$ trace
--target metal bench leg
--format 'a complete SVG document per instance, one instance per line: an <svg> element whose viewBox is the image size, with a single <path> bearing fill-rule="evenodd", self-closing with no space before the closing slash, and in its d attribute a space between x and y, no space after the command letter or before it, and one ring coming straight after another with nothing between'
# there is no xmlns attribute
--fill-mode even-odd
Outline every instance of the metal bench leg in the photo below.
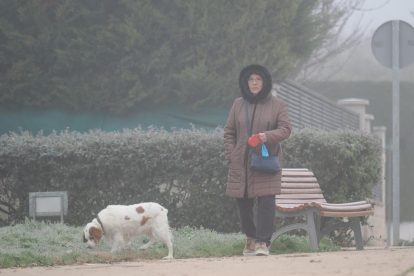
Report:
<svg viewBox="0 0 414 276"><path fill-rule="evenodd" d="M317 214L316 213L315 220L315 229L316 227L317 240L318 244L319 244L323 236L322 237L321 226L321 217Z"/></svg>
<svg viewBox="0 0 414 276"><path fill-rule="evenodd" d="M313 210L309 209L306 213L306 219L308 227L305 230L308 232L310 244L310 249L313 251L317 251L318 249L318 244L317 231L315 223L314 212Z"/></svg>
<svg viewBox="0 0 414 276"><path fill-rule="evenodd" d="M277 231L272 235L271 240L271 244L281 235L289 231L297 229L301 229L305 230L308 234L310 243L310 249L314 251L318 250L318 231L315 226L315 216L314 218L315 211L312 207L307 209L296 212L292 212L292 214L287 214L276 210L276 216L285 217L291 217L306 216L306 223L298 223L289 225L282 228Z"/></svg>
<svg viewBox="0 0 414 276"><path fill-rule="evenodd" d="M308 233L308 225L305 223L295 223L297 224L292 224L284 227L273 233L273 234L271 238L271 244L280 236L285 233L289 231L299 229L303 229L307 231Z"/></svg>
<svg viewBox="0 0 414 276"><path fill-rule="evenodd" d="M361 232L360 219L359 217L355 217L350 219L351 221L352 229L354 233L354 237L357 251L358 250L363 250L364 248L362 236Z"/></svg>

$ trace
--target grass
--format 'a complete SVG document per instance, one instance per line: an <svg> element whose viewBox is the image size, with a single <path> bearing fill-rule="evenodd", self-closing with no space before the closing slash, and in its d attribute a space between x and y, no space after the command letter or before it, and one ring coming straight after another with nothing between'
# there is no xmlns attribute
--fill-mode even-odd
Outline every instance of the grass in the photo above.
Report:
<svg viewBox="0 0 414 276"><path fill-rule="evenodd" d="M402 246L414 246L414 239L410 240L400 240L399 244L397 245Z"/></svg>
<svg viewBox="0 0 414 276"><path fill-rule="evenodd" d="M57 223L33 222L27 221L26 223L0 228L0 268L16 267L60 265L90 263L110 263L124 261L156 260L166 256L168 251L164 243L158 242L151 248L143 252L137 249L149 240L144 235L132 241L131 250L114 253L110 253L110 246L103 241L93 250L88 250L82 240L82 227L75 227ZM221 257L230 256L241 256L244 246L245 237L242 233L224 234L206 229L196 229L189 227L173 230L174 240L174 257L178 259L189 258ZM281 254L297 252L310 252L308 238L303 236L295 236L283 235L276 240L271 249L271 254ZM320 244L320 251L336 251L341 250L328 238L324 238Z"/></svg>
<svg viewBox="0 0 414 276"><path fill-rule="evenodd" d="M412 267L408 269L402 273L397 276L405 276L411 274L413 271L414 273L414 267Z"/></svg>

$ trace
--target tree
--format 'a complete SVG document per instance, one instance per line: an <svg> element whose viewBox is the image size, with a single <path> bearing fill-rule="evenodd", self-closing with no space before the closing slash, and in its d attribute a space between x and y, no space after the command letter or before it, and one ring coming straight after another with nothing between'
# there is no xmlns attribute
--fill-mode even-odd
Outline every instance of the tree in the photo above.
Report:
<svg viewBox="0 0 414 276"><path fill-rule="evenodd" d="M176 0L90 0L86 1L52 0L2 0L0 4L0 104L2 108L34 107L39 108L62 108L72 110L98 110L121 114L138 107L147 107L181 103L195 108L204 104L227 104L239 95L237 87L238 74L242 67L254 63L260 63L269 67L275 81L280 81L290 74L300 60L306 60L324 41L324 34L332 28L329 14L315 13L326 0L295 0L269 1L231 0L227 1L211 0L192 1Z"/></svg>

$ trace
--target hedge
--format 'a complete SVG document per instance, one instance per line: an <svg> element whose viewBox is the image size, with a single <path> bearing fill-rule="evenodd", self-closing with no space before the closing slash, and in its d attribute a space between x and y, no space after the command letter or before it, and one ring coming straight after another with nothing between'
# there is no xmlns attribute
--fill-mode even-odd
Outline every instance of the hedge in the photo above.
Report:
<svg viewBox="0 0 414 276"><path fill-rule="evenodd" d="M13 133L0 136L0 208L0 214L4 213L8 217L1 219L1 224L6 225L22 221L28 216L29 202L28 198L29 192L50 191L69 191L69 212L64 222L74 225L82 225L92 220L100 210L111 204L121 204L125 205L149 201L158 202L169 210L169 219L172 227L192 226L209 228L221 232L230 232L239 231L238 217L234 199L226 198L225 191L228 167L224 159L223 132L221 128L211 131L197 129L167 131L163 129L150 128L146 130L139 128L132 130L126 129L122 132L105 132L94 130L87 133L72 132L68 130L46 136L40 133L33 137L29 132ZM328 132L305 129L293 133L289 139L283 142L284 156L284 167L305 167L311 169L318 179L327 200L331 203L364 200L371 197L374 185L378 182L380 174L380 159L381 145L375 137L367 133L344 130Z"/></svg>

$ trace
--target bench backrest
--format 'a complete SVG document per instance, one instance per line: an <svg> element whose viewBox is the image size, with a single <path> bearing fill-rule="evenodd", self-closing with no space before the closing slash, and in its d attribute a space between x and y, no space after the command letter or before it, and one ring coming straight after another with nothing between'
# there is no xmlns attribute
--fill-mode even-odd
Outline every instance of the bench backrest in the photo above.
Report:
<svg viewBox="0 0 414 276"><path fill-rule="evenodd" d="M325 200L317 180L312 172L307 169L282 169L281 194L276 196L276 204L279 210L285 208L289 209L298 206L309 205L313 202L319 202L326 203L326 200Z"/></svg>

